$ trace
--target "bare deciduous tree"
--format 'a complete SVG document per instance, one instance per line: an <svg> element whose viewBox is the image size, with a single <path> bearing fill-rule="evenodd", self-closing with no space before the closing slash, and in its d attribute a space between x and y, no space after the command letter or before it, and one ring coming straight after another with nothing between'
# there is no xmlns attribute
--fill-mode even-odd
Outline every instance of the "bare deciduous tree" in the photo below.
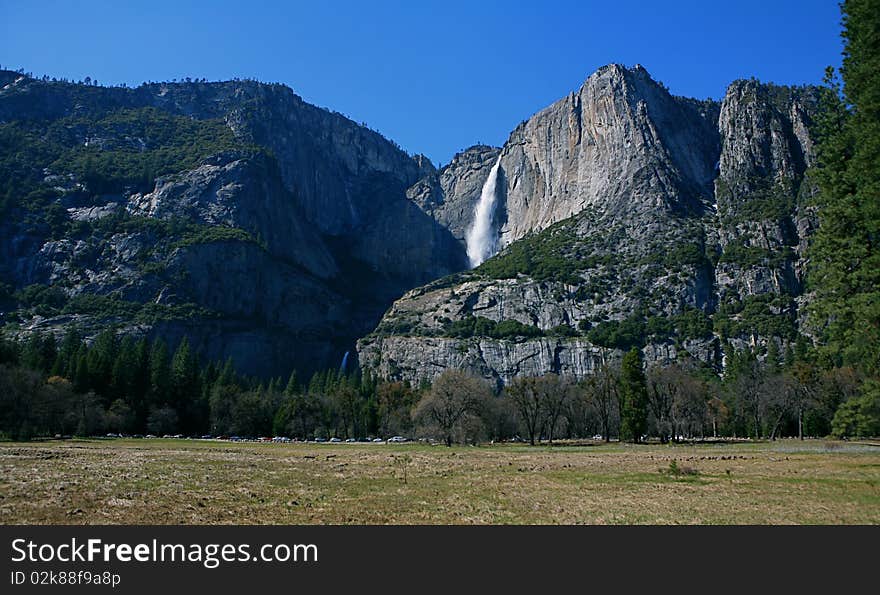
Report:
<svg viewBox="0 0 880 595"><path fill-rule="evenodd" d="M458 370L447 370L435 379L430 391L420 400L414 412L414 418L435 426L440 431L447 446L451 446L457 433L461 431L465 423L472 420L483 410L485 401L491 398L491 389L485 381Z"/></svg>
<svg viewBox="0 0 880 595"><path fill-rule="evenodd" d="M693 434L697 428L701 431L707 412L707 389L703 382L696 377L686 364L674 363L665 367L655 366L648 370L648 402L655 423L657 434L663 444L671 438L674 442L681 433Z"/></svg>
<svg viewBox="0 0 880 595"><path fill-rule="evenodd" d="M663 444L667 443L671 437L675 439L674 424L672 418L673 411L675 404L679 399L679 392L682 380L681 376L682 371L678 364L673 364L669 366L654 366L649 369L647 374L648 396L649 408L654 418L654 423L657 434Z"/></svg>
<svg viewBox="0 0 880 595"><path fill-rule="evenodd" d="M505 397L510 400L527 432L530 444L534 445L539 436L540 426L544 412L543 404L540 393L539 378L535 377L518 377L509 383L504 392Z"/></svg>
<svg viewBox="0 0 880 595"><path fill-rule="evenodd" d="M572 392L572 385L569 379L553 374L548 374L538 379L539 395L543 403L544 415L544 428L547 433L548 441L552 444L558 425L564 417Z"/></svg>
<svg viewBox="0 0 880 595"><path fill-rule="evenodd" d="M612 430L612 422L618 403L619 369L610 362L606 352L603 351L601 361L595 375L587 379L580 385L586 399L597 415L601 430L601 435L606 442L610 441Z"/></svg>
<svg viewBox="0 0 880 595"><path fill-rule="evenodd" d="M732 397L732 401L738 404L738 409L745 415L750 417L749 421L755 438L761 438L764 415L764 398L767 394L763 389L766 374L764 368L752 352L747 351L731 356L726 387Z"/></svg>

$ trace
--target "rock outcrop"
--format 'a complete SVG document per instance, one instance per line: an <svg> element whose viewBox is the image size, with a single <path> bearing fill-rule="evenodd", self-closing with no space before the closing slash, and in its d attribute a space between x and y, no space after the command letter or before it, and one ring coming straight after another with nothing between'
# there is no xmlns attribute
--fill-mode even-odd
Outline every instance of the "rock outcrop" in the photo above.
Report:
<svg viewBox="0 0 880 595"><path fill-rule="evenodd" d="M733 82L721 104L673 97L639 65L629 70L613 64L594 73L579 90L533 116L514 130L500 152L504 180L499 196L501 253L475 270L446 278L407 293L391 307L377 329L358 343L361 364L383 376L418 381L430 379L447 367L464 367L502 384L515 374L565 373L580 377L592 373L592 363L603 348L615 349L602 357L619 357L622 340L614 333L628 324L641 328L643 353L649 362L675 358L685 352L720 371L725 349L770 341L792 341L798 333L796 299L803 292L803 250L813 221L804 200L811 192L803 176L813 156L809 132L816 94L811 88L793 89L749 81ZM482 150L478 177L459 194L454 183L439 186L433 181L462 168L455 163L411 188L408 195L439 220L450 221L448 212L474 203L474 187L488 175L488 148Z"/></svg>
<svg viewBox="0 0 880 595"><path fill-rule="evenodd" d="M420 381L451 367L467 368L503 384L515 375L554 371L579 377L590 374L599 360L619 357L623 344L638 342L650 362L688 354L720 370L727 350L739 345L792 341L797 335L804 296L804 250L815 221L808 199L813 191L803 175L813 159L811 119L816 108L814 90L736 81L720 102L674 97L642 68L611 65L599 69L578 89L517 126L503 147L471 146L439 171L423 156L410 156L379 134L338 114L307 104L288 87L250 81L153 83L130 89L44 81L0 71L0 128L31 155L25 164L4 147L2 165L25 189L0 203L0 321L15 332L60 331L75 324L92 336L107 327L174 340L185 335L210 359L234 358L243 372L271 376L335 366L358 337L359 363L383 376ZM495 220L500 253L468 272L464 240L488 173L499 159Z"/></svg>
<svg viewBox="0 0 880 595"><path fill-rule="evenodd" d="M0 92L0 127L29 135L21 139L38 158L28 163L21 189L0 225L0 304L3 320L22 333L37 331L60 333L72 323L93 335L108 326L141 334L168 336L172 340L186 334L209 359L233 358L243 373L285 376L294 366L304 372L336 365L357 338L370 331L393 300L409 289L465 267L465 251L447 229L406 197L407 187L436 171L427 158L409 155L377 133L337 113L311 106L285 86L246 81L145 84L135 89L109 88L34 79L6 72ZM101 190L101 181L134 162L148 173L162 145L208 147L221 130L233 132L219 153L205 147L197 164L153 180L148 186ZM75 168L90 153L96 176ZM34 188L49 198L44 204L24 199ZM21 298L28 286L40 299ZM15 166L15 156L4 152L3 158ZM51 308L39 301L52 294Z"/></svg>

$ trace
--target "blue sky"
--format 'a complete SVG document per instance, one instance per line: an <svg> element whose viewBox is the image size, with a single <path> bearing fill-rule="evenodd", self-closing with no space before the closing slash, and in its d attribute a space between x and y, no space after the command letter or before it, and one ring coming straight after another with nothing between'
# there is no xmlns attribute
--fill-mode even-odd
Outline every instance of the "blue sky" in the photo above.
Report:
<svg viewBox="0 0 880 595"><path fill-rule="evenodd" d="M205 77L211 80L245 77L288 84L308 101L339 111L395 140L408 151L425 153L436 162L447 163L454 153L477 142L500 145L519 122L577 87L598 67L608 63L642 64L677 95L720 98L730 80L753 77L782 84L819 83L825 66L840 64L839 12L836 0L572 1L363 1L185 1L0 0L0 65L74 80L90 76L108 84Z"/></svg>

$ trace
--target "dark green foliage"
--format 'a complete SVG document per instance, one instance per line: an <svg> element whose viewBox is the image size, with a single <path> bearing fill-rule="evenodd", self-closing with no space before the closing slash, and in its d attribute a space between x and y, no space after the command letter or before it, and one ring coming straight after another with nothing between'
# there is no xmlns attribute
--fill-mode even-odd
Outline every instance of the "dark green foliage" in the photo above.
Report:
<svg viewBox="0 0 880 595"><path fill-rule="evenodd" d="M663 342L676 337L681 340L690 339L704 339L712 336L712 320L702 311L692 307L674 316L652 316L647 318L637 315L632 316L620 321L604 321L597 324L584 324L586 335L590 342L603 347L627 350L633 347L642 347L648 342Z"/></svg>
<svg viewBox="0 0 880 595"><path fill-rule="evenodd" d="M573 337L578 335L578 331L573 327L567 324L563 324L553 327L546 333L550 336L557 337Z"/></svg>
<svg viewBox="0 0 880 595"><path fill-rule="evenodd" d="M191 348L187 337L184 336L172 358L170 372L170 404L178 414L181 431L192 433L197 430L199 419L205 417L207 404L201 401L202 396L199 371L200 367L198 357Z"/></svg>
<svg viewBox="0 0 880 595"><path fill-rule="evenodd" d="M374 332L376 335L406 335L416 329L416 325L411 320L402 320L394 319L392 320L383 320Z"/></svg>
<svg viewBox="0 0 880 595"><path fill-rule="evenodd" d="M484 317L469 316L463 319L452 322L446 326L445 331L446 336L461 338L478 337L489 337L497 339L509 339L539 337L545 334L536 326L524 324L516 320L504 320L497 322Z"/></svg>
<svg viewBox="0 0 880 595"><path fill-rule="evenodd" d="M717 191L719 204L721 208L720 215L723 223L732 226L745 221L759 221L768 220L777 222L782 221L789 217L794 210L797 191L797 187L787 180L778 181L768 177L745 179L741 183L749 191L741 195L736 195L734 190L728 187L723 181L719 180Z"/></svg>
<svg viewBox="0 0 880 595"><path fill-rule="evenodd" d="M64 305L67 300L66 295L58 288L53 286L34 284L26 287L20 291L14 294L15 299L23 306L31 309L37 314L44 316L49 316L56 312Z"/></svg>
<svg viewBox="0 0 880 595"><path fill-rule="evenodd" d="M15 149L0 151L0 180L10 186L0 186L0 194L21 197L17 205L32 209L44 205L46 200L33 194L42 184L44 167L57 174L73 174L86 185L87 191L92 194L120 193L126 190L149 191L157 177L194 168L203 157L239 146L233 134L222 120L197 120L172 114L150 107L113 111L97 119L87 117L71 116L48 122L9 122L0 124L0 147ZM88 147L84 139L90 139Z"/></svg>
<svg viewBox="0 0 880 595"><path fill-rule="evenodd" d="M587 337L590 342L603 347L614 348L625 350L643 345L645 337L645 322L641 317L635 316L619 321L606 321L592 327L587 333Z"/></svg>
<svg viewBox="0 0 880 595"><path fill-rule="evenodd" d="M163 400L168 401L171 389L170 362L170 357L166 343L162 339L158 339L151 345L150 358L150 386L152 395L154 395L156 401Z"/></svg>
<svg viewBox="0 0 880 595"><path fill-rule="evenodd" d="M743 301L736 301L721 305L713 318L714 330L724 339L733 337L750 336L775 337L793 341L797 338L796 308L791 297L769 294L747 296Z"/></svg>
<svg viewBox="0 0 880 595"><path fill-rule="evenodd" d="M90 388L96 391L104 400L107 405L111 401L112 394L113 368L118 352L118 339L113 331L107 330L97 336L89 349L86 361L90 379Z"/></svg>
<svg viewBox="0 0 880 595"><path fill-rule="evenodd" d="M655 316L647 319L644 329L645 334L652 340L661 341L667 339L673 335L675 331L675 327L674 323L671 319L664 317L659 317Z"/></svg>
<svg viewBox="0 0 880 595"><path fill-rule="evenodd" d="M704 339L712 336L713 330L712 320L704 311L694 308L689 308L672 318L674 326L679 337L683 339Z"/></svg>
<svg viewBox="0 0 880 595"><path fill-rule="evenodd" d="M821 351L824 358L833 365L850 365L874 377L880 375L880 227L880 73L880 10L875 0L847 0L842 4L845 51L841 73L843 84L842 90L829 71L821 101L822 108L817 128L819 167L812 172L820 190L817 198L819 226L810 246L809 286L816 292L809 309L811 323L821 332Z"/></svg>
<svg viewBox="0 0 880 595"><path fill-rule="evenodd" d="M537 326L524 324L516 320L505 320L499 321L491 331L489 336L499 339L510 339L524 337L526 338L543 336L543 333Z"/></svg>
<svg viewBox="0 0 880 595"><path fill-rule="evenodd" d="M646 431L648 410L648 401L646 380L642 367L641 352L635 347L627 352L621 364L620 381L620 434L621 440L640 442Z"/></svg>
<svg viewBox="0 0 880 595"><path fill-rule="evenodd" d="M123 300L115 295L104 295L83 293L67 299L61 291L47 286L30 286L19 293L19 303L32 313L44 316L52 316L60 314L86 314L101 319L122 318L136 322L152 323L163 320L173 320L201 318L215 316L212 312L192 303L176 304L157 304L152 302L144 303Z"/></svg>
<svg viewBox="0 0 880 595"><path fill-rule="evenodd" d="M32 334L24 344L20 353L20 360L22 365L32 370L41 372L48 373L54 365L57 354L57 348L54 336L50 334L43 336L36 334Z"/></svg>
<svg viewBox="0 0 880 595"><path fill-rule="evenodd" d="M736 243L731 243L726 245L719 259L719 263L729 263L744 267L749 267L764 266L774 268L778 268L783 266L788 262L794 259L794 251L788 246L781 250L770 250L758 247L744 245Z"/></svg>
<svg viewBox="0 0 880 595"><path fill-rule="evenodd" d="M486 261L473 271L479 274L493 279L516 278L518 274L527 275L538 281L554 281L576 285L582 281L577 272L591 268L597 263L585 258L580 258L572 251L577 245L574 227L576 223L573 218L558 223L537 234L529 235L512 244L498 255Z"/></svg>
<svg viewBox="0 0 880 595"><path fill-rule="evenodd" d="M659 244L652 245L647 255L638 261L638 265L656 265L673 270L678 270L683 266L704 266L707 262L704 247L698 242L686 242L671 245Z"/></svg>
<svg viewBox="0 0 880 595"><path fill-rule="evenodd" d="M237 242L254 243L266 249L265 244L260 242L256 239L248 232L240 228L224 226L190 225L181 238L172 244L172 248L183 247L199 244L205 244L219 242Z"/></svg>
<svg viewBox="0 0 880 595"><path fill-rule="evenodd" d="M284 394L291 397L301 393L301 387L299 383L296 371L294 369L291 373L288 379L284 392ZM227 366L231 368L231 361L227 361Z"/></svg>
<svg viewBox="0 0 880 595"><path fill-rule="evenodd" d="M880 381L870 380L862 387L862 394L842 404L837 410L832 421L832 435L839 438L880 436Z"/></svg>

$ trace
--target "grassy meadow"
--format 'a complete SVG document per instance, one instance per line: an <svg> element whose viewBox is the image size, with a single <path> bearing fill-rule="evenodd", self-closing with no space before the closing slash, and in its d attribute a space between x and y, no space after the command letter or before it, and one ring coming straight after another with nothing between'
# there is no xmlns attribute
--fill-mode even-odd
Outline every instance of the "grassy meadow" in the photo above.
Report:
<svg viewBox="0 0 880 595"><path fill-rule="evenodd" d="M0 444L0 523L7 524L521 524L880 524L880 445L870 443L790 440L686 445L560 444L552 446L496 445L451 448L418 444L285 444L153 439L94 439Z"/></svg>

